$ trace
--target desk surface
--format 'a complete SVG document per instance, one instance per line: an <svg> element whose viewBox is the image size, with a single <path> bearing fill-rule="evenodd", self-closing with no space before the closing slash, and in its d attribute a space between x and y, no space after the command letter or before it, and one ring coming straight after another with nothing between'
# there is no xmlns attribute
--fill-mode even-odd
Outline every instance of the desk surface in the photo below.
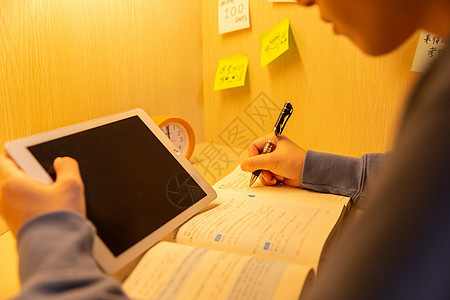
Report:
<svg viewBox="0 0 450 300"><path fill-rule="evenodd" d="M18 293L20 289L20 286L18 274L18 259L16 249L16 242L14 237L11 232L8 230L0 235L0 241L0 298L2 299L11 297Z"/></svg>

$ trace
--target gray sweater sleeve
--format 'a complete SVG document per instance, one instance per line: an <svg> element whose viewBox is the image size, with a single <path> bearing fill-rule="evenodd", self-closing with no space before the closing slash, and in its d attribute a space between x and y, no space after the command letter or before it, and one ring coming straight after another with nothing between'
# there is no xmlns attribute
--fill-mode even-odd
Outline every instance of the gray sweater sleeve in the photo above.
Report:
<svg viewBox="0 0 450 300"><path fill-rule="evenodd" d="M301 188L322 192L342 195L351 197L353 201L358 201L366 196L367 187L372 181L378 171L380 165L386 158L390 154L386 153L376 153L366 154L360 157L351 157L325 153L317 152L309 150L306 155L303 168Z"/></svg>
<svg viewBox="0 0 450 300"><path fill-rule="evenodd" d="M17 238L17 245L19 257L19 272L22 289L16 299L127 299L119 282L103 273L95 263L92 252L94 228L89 221L75 213L67 211L58 211L39 216L26 223L19 232Z"/></svg>

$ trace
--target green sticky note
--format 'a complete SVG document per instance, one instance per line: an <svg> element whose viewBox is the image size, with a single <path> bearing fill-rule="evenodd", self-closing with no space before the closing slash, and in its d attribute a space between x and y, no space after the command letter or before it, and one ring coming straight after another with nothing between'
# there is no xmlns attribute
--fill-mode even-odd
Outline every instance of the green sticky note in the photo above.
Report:
<svg viewBox="0 0 450 300"><path fill-rule="evenodd" d="M261 44L261 50L262 48L261 57L261 67L265 66L281 55L283 53L289 49L289 21L287 18L282 21L259 37Z"/></svg>
<svg viewBox="0 0 450 300"><path fill-rule="evenodd" d="M245 81L248 64L248 58L245 53L241 53L236 55L220 59L217 70L214 85L214 90L219 90L237 87L245 85Z"/></svg>

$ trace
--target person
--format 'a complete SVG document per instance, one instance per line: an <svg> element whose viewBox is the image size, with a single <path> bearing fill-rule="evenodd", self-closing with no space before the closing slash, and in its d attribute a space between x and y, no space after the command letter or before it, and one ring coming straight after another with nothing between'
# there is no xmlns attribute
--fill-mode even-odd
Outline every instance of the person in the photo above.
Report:
<svg viewBox="0 0 450 300"><path fill-rule="evenodd" d="M265 138L256 139L249 148L250 158L241 163L242 170L252 172L262 168L261 179L263 184L272 185L278 182L304 188L351 196L355 212L347 223L338 244L320 268L316 282L305 295L305 299L450 299L450 255L450 221L447 217L450 205L450 51L446 50L422 78L411 95L398 131L394 151L386 154L368 154L355 158L304 150L285 136L281 136L272 153L258 156L264 146ZM298 0L305 5L318 4L324 21L332 23L336 33L345 35L369 55L381 55L392 51L418 29L423 28L446 38L450 33L450 0L363 0L357 1L335 0Z"/></svg>
<svg viewBox="0 0 450 300"><path fill-rule="evenodd" d="M361 216L348 223L337 246L319 271L316 281L305 295L305 299L450 299L450 255L450 220L447 215L450 209L450 51L445 51L423 77L411 95L398 131L394 152L387 154L369 154L357 159L304 150L282 135L272 154L257 155L261 149L261 139L250 147L252 156L241 165L244 170L266 169L260 177L264 184L272 184L279 181L296 186L351 195ZM82 215L82 185L75 162L67 157L54 161L58 179L53 185L45 186L36 183L20 172L9 159L3 156L0 160L0 184L2 188L2 210L5 218L17 237L21 277L23 288L19 298L42 298L77 299L97 298L114 299L126 298L119 284L102 273L96 268L92 258L91 247L94 228ZM395 49L417 30L422 28L444 37L450 35L450 0L297 0L302 5L318 5L323 19L333 24L335 33L346 35L365 52L371 55L381 55Z"/></svg>

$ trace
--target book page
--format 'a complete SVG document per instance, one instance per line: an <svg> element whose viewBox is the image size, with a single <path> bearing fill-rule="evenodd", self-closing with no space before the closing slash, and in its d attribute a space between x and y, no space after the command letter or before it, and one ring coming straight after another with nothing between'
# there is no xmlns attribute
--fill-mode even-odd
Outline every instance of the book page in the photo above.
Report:
<svg viewBox="0 0 450 300"><path fill-rule="evenodd" d="M123 288L131 299L234 299L298 299L304 282L312 269L305 267L251 257L166 242L161 242L147 252L136 268L124 283Z"/></svg>
<svg viewBox="0 0 450 300"><path fill-rule="evenodd" d="M339 203L346 205L350 202L349 197L323 193L319 193L281 184L279 184L272 186L264 186L259 179L254 183L252 187L249 187L250 177L251 179L251 173L242 171L238 165L232 172L214 185L214 189L218 192L234 192L243 193L249 195L258 195L275 196L278 198L285 198L306 199L310 201L319 202L326 204L330 203L331 204Z"/></svg>
<svg viewBox="0 0 450 300"><path fill-rule="evenodd" d="M341 216L344 206L339 204L323 204L310 201L304 202L292 199L278 199L268 198L260 195L252 196L236 193L220 193L218 197L228 197L218 206L194 217L179 228L176 237L176 242L189 245L249 255L264 258L310 266L316 269L318 264L322 249L330 233Z"/></svg>

